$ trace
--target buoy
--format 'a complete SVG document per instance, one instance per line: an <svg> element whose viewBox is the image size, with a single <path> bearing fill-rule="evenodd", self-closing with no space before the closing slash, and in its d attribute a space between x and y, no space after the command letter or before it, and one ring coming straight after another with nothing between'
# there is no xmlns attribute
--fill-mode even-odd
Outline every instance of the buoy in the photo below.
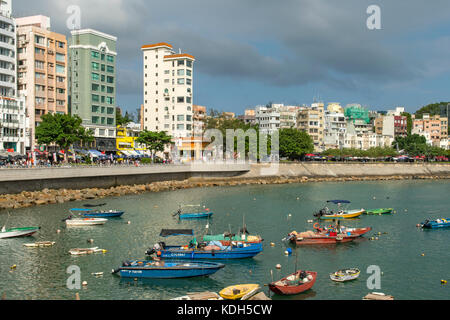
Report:
<svg viewBox="0 0 450 320"><path fill-rule="evenodd" d="M271 245L270 243L271 247L275 247L275 243L271 243Z"/></svg>
<svg viewBox="0 0 450 320"><path fill-rule="evenodd" d="M380 239L377 237L374 239L377 241Z"/></svg>
<svg viewBox="0 0 450 320"><path fill-rule="evenodd" d="M423 254L422 252L421 256L425 256L424 252Z"/></svg>
<svg viewBox="0 0 450 320"><path fill-rule="evenodd" d="M420 227L420 224L417 224L416 227Z"/></svg>
<svg viewBox="0 0 450 320"><path fill-rule="evenodd" d="M131 223L131 221L128 221L127 224L130 225Z"/></svg>
<svg viewBox="0 0 450 320"><path fill-rule="evenodd" d="M373 197L373 200L376 200L376 197Z"/></svg>
<svg viewBox="0 0 450 320"><path fill-rule="evenodd" d="M447 280L441 280L441 284L447 284Z"/></svg>
<svg viewBox="0 0 450 320"><path fill-rule="evenodd" d="M313 220L309 220L306 222L310 223L313 223Z"/></svg>
<svg viewBox="0 0 450 320"><path fill-rule="evenodd" d="M88 284L87 281L83 281L82 285L85 286L89 285Z"/></svg>
<svg viewBox="0 0 450 320"><path fill-rule="evenodd" d="M17 265L13 265L9 268L11 268L11 270L15 270L17 267Z"/></svg>
<svg viewBox="0 0 450 320"><path fill-rule="evenodd" d="M61 233L61 230L58 229L57 232L57 234Z"/></svg>
<svg viewBox="0 0 450 320"><path fill-rule="evenodd" d="M88 243L94 243L94 240L92 239L87 240Z"/></svg>
<svg viewBox="0 0 450 320"><path fill-rule="evenodd" d="M285 255L288 256L289 254L289 252L287 251L285 251Z"/></svg>
<svg viewBox="0 0 450 320"><path fill-rule="evenodd" d="M292 217L292 214L287 215L290 217Z"/></svg>
<svg viewBox="0 0 450 320"><path fill-rule="evenodd" d="M378 235L382 235L381 231L380 233L379 231Z"/></svg>
<svg viewBox="0 0 450 320"><path fill-rule="evenodd" d="M297 196L297 200L300 200L299 196L298 198Z"/></svg>
<svg viewBox="0 0 450 320"><path fill-rule="evenodd" d="M103 250L102 253L104 253L104 254L108 252L107 250Z"/></svg>
<svg viewBox="0 0 450 320"><path fill-rule="evenodd" d="M405 209L405 212L408 212L408 209Z"/></svg>
<svg viewBox="0 0 450 320"><path fill-rule="evenodd" d="M277 264L276 267L276 269L280 269L283 267L279 264Z"/></svg>
<svg viewBox="0 0 450 320"><path fill-rule="evenodd" d="M291 255L292 253L292 249L290 248L288 248L286 252L289 254L287 255Z"/></svg>

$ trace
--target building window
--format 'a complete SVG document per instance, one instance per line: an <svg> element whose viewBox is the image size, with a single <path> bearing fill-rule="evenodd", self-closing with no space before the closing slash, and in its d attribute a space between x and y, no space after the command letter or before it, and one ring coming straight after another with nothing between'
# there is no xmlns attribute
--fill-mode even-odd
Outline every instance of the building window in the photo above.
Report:
<svg viewBox="0 0 450 320"><path fill-rule="evenodd" d="M111 105L115 104L114 103L114 98L110 97L107 97L106 100L107 103Z"/></svg>
<svg viewBox="0 0 450 320"><path fill-rule="evenodd" d="M107 56L107 62L114 63L114 56L108 55Z"/></svg>
<svg viewBox="0 0 450 320"><path fill-rule="evenodd" d="M185 102L185 98L183 97L178 97L177 100L178 103L184 103Z"/></svg>
<svg viewBox="0 0 450 320"><path fill-rule="evenodd" d="M92 84L92 91L99 91L100 87L100 85L96 84Z"/></svg>
<svg viewBox="0 0 450 320"><path fill-rule="evenodd" d="M107 93L111 94L114 93L114 87L109 87L108 85L107 89Z"/></svg>
<svg viewBox="0 0 450 320"><path fill-rule="evenodd" d="M177 117L177 121L180 122L184 122L185 117L183 116L185 115L178 115Z"/></svg>
<svg viewBox="0 0 450 320"><path fill-rule="evenodd" d="M178 79L177 83L179 84L177 85L184 85L185 83L185 79Z"/></svg>
<svg viewBox="0 0 450 320"><path fill-rule="evenodd" d="M100 57L100 53L95 51L91 51L91 57L97 59Z"/></svg>
<svg viewBox="0 0 450 320"><path fill-rule="evenodd" d="M185 74L185 70L183 69L181 69L177 71L178 76L184 76Z"/></svg>
<svg viewBox="0 0 450 320"><path fill-rule="evenodd" d="M107 83L109 83L113 84L114 82L114 77L108 76L107 79Z"/></svg>
<svg viewBox="0 0 450 320"><path fill-rule="evenodd" d="M91 77L93 81L99 81L100 77L100 75L96 73L92 73L92 76Z"/></svg>
<svg viewBox="0 0 450 320"><path fill-rule="evenodd" d="M101 101L99 99L99 95L92 95L92 101L97 102Z"/></svg>
<svg viewBox="0 0 450 320"><path fill-rule="evenodd" d="M92 108L92 112L94 113L98 113L100 109L99 110L99 106L93 105Z"/></svg>

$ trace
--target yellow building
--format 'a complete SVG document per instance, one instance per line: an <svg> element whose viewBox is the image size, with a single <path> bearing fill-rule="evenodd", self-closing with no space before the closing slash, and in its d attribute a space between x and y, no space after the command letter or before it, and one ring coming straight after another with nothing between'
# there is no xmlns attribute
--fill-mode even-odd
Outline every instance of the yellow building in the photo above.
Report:
<svg viewBox="0 0 450 320"><path fill-rule="evenodd" d="M130 123L125 127L117 126L117 130L116 147L119 153L119 155L132 156L149 155L149 151L144 147L136 142L136 140L139 136L141 131L140 124Z"/></svg>

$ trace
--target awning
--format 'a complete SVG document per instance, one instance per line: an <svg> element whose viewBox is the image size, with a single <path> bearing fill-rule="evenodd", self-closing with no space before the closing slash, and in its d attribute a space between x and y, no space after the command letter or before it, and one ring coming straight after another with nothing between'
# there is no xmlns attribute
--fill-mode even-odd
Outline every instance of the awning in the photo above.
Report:
<svg viewBox="0 0 450 320"><path fill-rule="evenodd" d="M194 235L194 231L191 229L163 229L161 232L160 237L164 237L179 236L183 235L184 236L192 236Z"/></svg>

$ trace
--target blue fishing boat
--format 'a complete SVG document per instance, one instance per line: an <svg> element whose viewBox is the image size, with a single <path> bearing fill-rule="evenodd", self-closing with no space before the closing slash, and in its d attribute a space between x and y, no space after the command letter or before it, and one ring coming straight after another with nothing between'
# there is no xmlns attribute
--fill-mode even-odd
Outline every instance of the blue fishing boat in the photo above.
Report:
<svg viewBox="0 0 450 320"><path fill-rule="evenodd" d="M450 227L450 218L446 219L445 219L441 218L443 219L438 219L434 221L430 221L428 220L423 223L422 224L422 228L429 229L448 228Z"/></svg>
<svg viewBox="0 0 450 320"><path fill-rule="evenodd" d="M204 206L198 205L189 205L185 206L181 206L178 210L174 215L174 217L178 216L180 220L201 219L210 218L214 213Z"/></svg>
<svg viewBox="0 0 450 320"><path fill-rule="evenodd" d="M123 211L113 210L105 211L107 210L97 211L90 209L82 209L74 208L70 210L72 214L73 213L77 212L78 213L80 217L87 218L116 218L121 217L125 212Z"/></svg>
<svg viewBox="0 0 450 320"><path fill-rule="evenodd" d="M201 243L197 243L195 237L188 245L168 246L163 242L157 244L145 253L149 256L156 255L157 257L165 259L183 259L198 260L202 259L219 260L254 258L254 257L263 251L263 246L261 242L257 243L233 242L226 246L221 241L214 241ZM193 235L193 230L163 230L161 233L161 237L166 237L182 235Z"/></svg>
<svg viewBox="0 0 450 320"><path fill-rule="evenodd" d="M161 261L132 261L130 262L124 262L121 268L113 270L113 274L118 274L123 278L136 278L167 279L188 278L208 276L214 274L226 266L224 264L208 262L199 262Z"/></svg>

